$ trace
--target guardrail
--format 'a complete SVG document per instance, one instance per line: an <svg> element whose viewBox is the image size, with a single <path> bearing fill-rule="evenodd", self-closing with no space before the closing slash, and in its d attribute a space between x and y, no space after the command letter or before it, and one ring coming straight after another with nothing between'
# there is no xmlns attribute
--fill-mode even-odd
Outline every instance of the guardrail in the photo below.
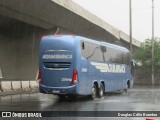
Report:
<svg viewBox="0 0 160 120"><path fill-rule="evenodd" d="M38 87L38 81L34 80L22 81L7 81L0 79L0 91L3 91L1 92L6 91L11 91L22 90L26 90L36 88Z"/></svg>

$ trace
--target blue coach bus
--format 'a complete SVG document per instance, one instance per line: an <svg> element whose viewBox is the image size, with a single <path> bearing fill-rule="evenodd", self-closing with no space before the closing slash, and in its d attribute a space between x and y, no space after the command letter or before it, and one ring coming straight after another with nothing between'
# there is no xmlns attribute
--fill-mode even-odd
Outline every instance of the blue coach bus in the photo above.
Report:
<svg viewBox="0 0 160 120"><path fill-rule="evenodd" d="M42 37L40 45L39 68L39 73L38 77L39 81L39 88L41 93L52 94L58 95L60 98L64 98L65 96L86 95L90 95L93 99L97 97L103 97L104 93L107 92L121 90L126 90L131 87L132 87L133 83L133 78L131 72L131 67L130 52L126 48L111 44L97 41L82 37L78 36L68 35L56 35L54 36L46 36Z"/></svg>

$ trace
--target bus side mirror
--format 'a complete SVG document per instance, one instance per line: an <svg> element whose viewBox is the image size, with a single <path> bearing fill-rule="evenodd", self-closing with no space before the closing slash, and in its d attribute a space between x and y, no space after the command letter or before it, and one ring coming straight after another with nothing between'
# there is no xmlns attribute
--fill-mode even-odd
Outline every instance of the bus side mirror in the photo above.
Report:
<svg viewBox="0 0 160 120"><path fill-rule="evenodd" d="M139 61L131 60L131 63L134 68L135 69L139 69L137 68L142 66L142 63Z"/></svg>
<svg viewBox="0 0 160 120"><path fill-rule="evenodd" d="M84 42L82 42L82 48L84 51L85 47Z"/></svg>
<svg viewBox="0 0 160 120"><path fill-rule="evenodd" d="M104 46L100 46L100 48L103 53L106 52L106 47Z"/></svg>

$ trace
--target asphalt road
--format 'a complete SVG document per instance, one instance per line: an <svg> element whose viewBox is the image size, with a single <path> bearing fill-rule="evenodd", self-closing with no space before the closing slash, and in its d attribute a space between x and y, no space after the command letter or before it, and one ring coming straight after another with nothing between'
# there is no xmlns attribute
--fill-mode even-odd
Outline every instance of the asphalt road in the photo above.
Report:
<svg viewBox="0 0 160 120"><path fill-rule="evenodd" d="M81 97L79 98L75 101L65 100L67 101L60 101L58 97L53 95L48 95L39 93L29 94L14 95L6 96L0 96L0 111L72 111L123 111L160 111L160 88L159 86L155 87L143 86L136 86L128 91L128 93L122 93L118 92L108 93L101 99L92 100L87 97ZM119 120L144 120L147 118L143 117L125 118L126 117L120 118L111 118L97 117L99 118L98 119ZM42 119L58 119L63 120L61 119L69 120L72 118L68 117L63 118L57 117L59 118L53 117L55 118L39 118ZM93 117L87 117L82 119L89 119L96 120L97 118ZM81 119L83 117L72 117L73 120ZM157 118L157 120L160 120L160 118Z"/></svg>

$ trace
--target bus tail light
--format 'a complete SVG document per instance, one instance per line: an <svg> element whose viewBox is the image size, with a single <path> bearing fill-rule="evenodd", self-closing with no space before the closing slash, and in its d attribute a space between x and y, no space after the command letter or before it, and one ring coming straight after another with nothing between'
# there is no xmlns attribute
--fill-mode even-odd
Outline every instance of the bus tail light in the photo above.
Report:
<svg viewBox="0 0 160 120"><path fill-rule="evenodd" d="M74 70L73 72L73 76L71 84L71 86L76 85L78 82L78 74L77 70Z"/></svg>
<svg viewBox="0 0 160 120"><path fill-rule="evenodd" d="M39 84L42 84L43 83L42 78L42 74L41 69L39 69L38 76Z"/></svg>
<svg viewBox="0 0 160 120"><path fill-rule="evenodd" d="M62 35L60 34L56 34L53 36L58 37L62 37Z"/></svg>
<svg viewBox="0 0 160 120"><path fill-rule="evenodd" d="M46 38L48 36L42 36L42 38Z"/></svg>

